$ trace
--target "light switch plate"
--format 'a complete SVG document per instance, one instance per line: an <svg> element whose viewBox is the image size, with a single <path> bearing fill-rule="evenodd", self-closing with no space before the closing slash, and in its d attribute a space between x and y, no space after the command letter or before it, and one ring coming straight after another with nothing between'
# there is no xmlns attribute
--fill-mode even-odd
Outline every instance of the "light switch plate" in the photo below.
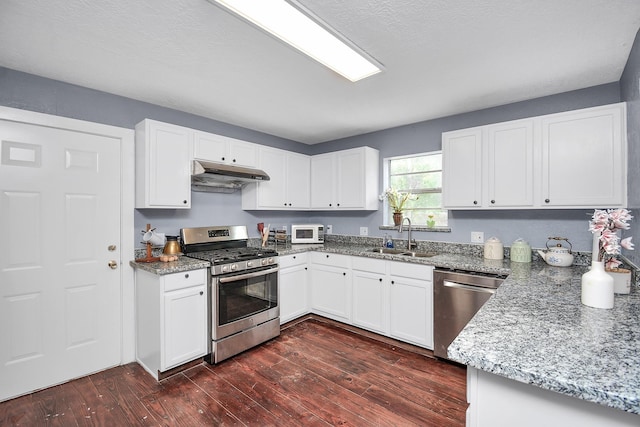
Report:
<svg viewBox="0 0 640 427"><path fill-rule="evenodd" d="M332 234L333 232L332 225L327 225L326 228L326 234Z"/></svg>
<svg viewBox="0 0 640 427"><path fill-rule="evenodd" d="M360 236L368 236L368 227L360 227Z"/></svg>

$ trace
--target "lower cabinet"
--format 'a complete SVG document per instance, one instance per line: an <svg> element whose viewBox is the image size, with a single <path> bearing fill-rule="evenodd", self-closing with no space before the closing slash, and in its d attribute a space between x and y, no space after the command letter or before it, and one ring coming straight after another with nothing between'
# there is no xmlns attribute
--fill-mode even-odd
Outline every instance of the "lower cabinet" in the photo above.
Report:
<svg viewBox="0 0 640 427"><path fill-rule="evenodd" d="M390 288L389 308L390 312L390 336L396 339L433 349L433 268L428 266L389 261L388 265Z"/></svg>
<svg viewBox="0 0 640 427"><path fill-rule="evenodd" d="M310 259L310 265L311 271L310 276L311 306L312 311L323 316L349 324L351 324L351 278L350 257L346 255L312 252Z"/></svg>
<svg viewBox="0 0 640 427"><path fill-rule="evenodd" d="M206 355L208 346L207 327L207 279L206 268L160 276L138 269L136 273L136 360L157 380L160 373Z"/></svg>
<svg viewBox="0 0 640 427"><path fill-rule="evenodd" d="M279 286L280 323L282 324L308 313L309 312L308 293L308 257L307 253L301 253L299 254L289 255L280 257Z"/></svg>
<svg viewBox="0 0 640 427"><path fill-rule="evenodd" d="M388 335L389 331L388 312L389 314L389 287L386 272L386 262L384 261L361 257L353 257L352 262L352 269L353 304L352 307L354 325L381 334Z"/></svg>
<svg viewBox="0 0 640 427"><path fill-rule="evenodd" d="M382 260L378 259L313 252L310 256L310 304L312 312L336 320L422 347L433 349L433 267L426 265Z"/></svg>

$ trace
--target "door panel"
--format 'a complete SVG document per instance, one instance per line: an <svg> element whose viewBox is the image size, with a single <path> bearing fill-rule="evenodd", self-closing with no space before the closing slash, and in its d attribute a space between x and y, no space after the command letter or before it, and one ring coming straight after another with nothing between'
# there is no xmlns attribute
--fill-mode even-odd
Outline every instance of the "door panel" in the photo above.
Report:
<svg viewBox="0 0 640 427"><path fill-rule="evenodd" d="M120 288L120 272L107 267L110 259L120 262L120 140L82 132L0 120L0 232L3 237L0 241L0 376L0 401L116 365L120 362L121 341ZM109 252L108 245L115 245L115 250Z"/></svg>

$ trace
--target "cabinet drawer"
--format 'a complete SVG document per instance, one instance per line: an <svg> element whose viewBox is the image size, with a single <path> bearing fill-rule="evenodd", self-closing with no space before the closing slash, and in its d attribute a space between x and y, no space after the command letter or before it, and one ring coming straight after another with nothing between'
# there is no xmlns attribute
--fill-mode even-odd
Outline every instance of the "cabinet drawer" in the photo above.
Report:
<svg viewBox="0 0 640 427"><path fill-rule="evenodd" d="M312 252L311 257L311 263L326 265L335 267L350 268L350 256L331 253Z"/></svg>
<svg viewBox="0 0 640 427"><path fill-rule="evenodd" d="M164 276L164 292L186 288L198 285L206 284L206 269L200 269L198 270L194 270L176 273Z"/></svg>
<svg viewBox="0 0 640 427"><path fill-rule="evenodd" d="M352 269L381 274L385 274L385 266L386 264L384 260L362 257L352 257Z"/></svg>
<svg viewBox="0 0 640 427"><path fill-rule="evenodd" d="M307 253L300 253L298 254L283 256L279 258L279 265L281 269L307 263Z"/></svg>
<svg viewBox="0 0 640 427"><path fill-rule="evenodd" d="M417 264L398 262L389 262L389 275L411 278L421 280L432 281L432 273L433 267L431 266Z"/></svg>

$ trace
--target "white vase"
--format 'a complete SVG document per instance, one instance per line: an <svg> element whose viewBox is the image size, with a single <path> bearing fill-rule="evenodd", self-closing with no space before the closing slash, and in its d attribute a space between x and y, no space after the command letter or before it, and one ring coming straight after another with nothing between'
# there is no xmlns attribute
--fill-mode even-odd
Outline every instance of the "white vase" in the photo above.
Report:
<svg viewBox="0 0 640 427"><path fill-rule="evenodd" d="M613 277L606 273L604 269L604 261L592 261L591 269L586 273L583 274L581 284L581 300L582 304L592 307L597 308L609 309L613 308L614 302L614 282Z"/></svg>
<svg viewBox="0 0 640 427"><path fill-rule="evenodd" d="M607 269L606 273L613 277L614 281L614 294L630 294L631 271L627 269L618 269Z"/></svg>

